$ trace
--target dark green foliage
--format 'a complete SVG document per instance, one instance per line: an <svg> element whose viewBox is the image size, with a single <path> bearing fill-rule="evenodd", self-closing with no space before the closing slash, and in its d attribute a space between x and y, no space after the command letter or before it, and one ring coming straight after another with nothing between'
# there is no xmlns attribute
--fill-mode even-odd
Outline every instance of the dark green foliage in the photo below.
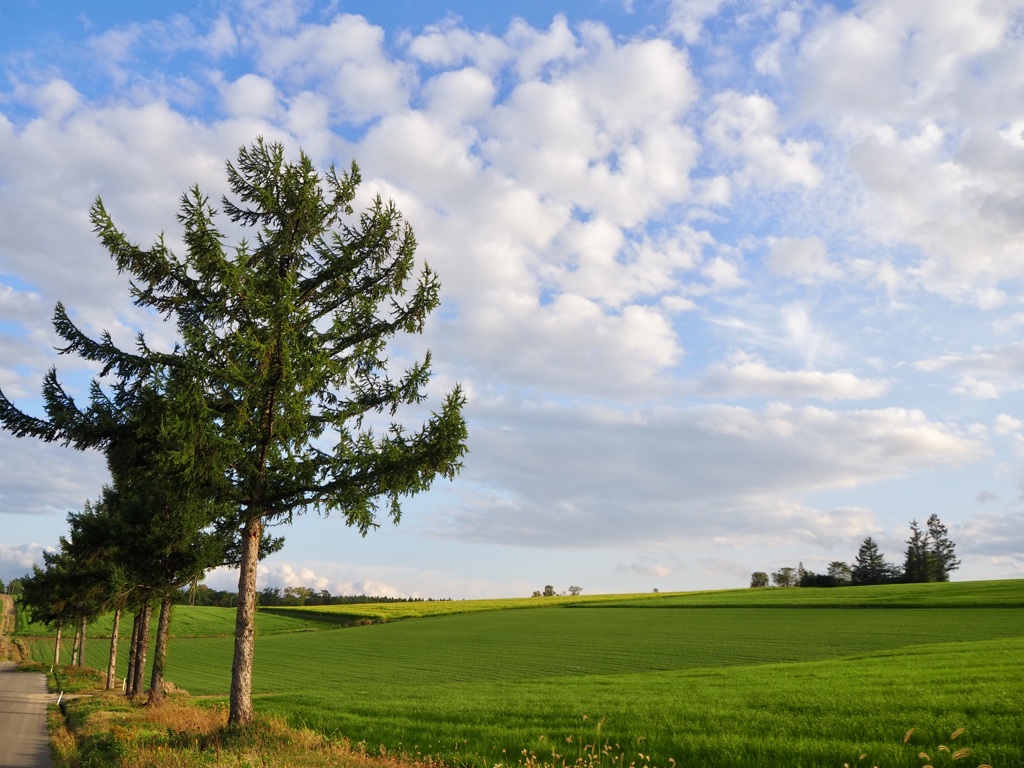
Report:
<svg viewBox="0 0 1024 768"><path fill-rule="evenodd" d="M907 541L903 579L909 583L932 582L945 582L949 580L949 572L958 568L961 562L955 557L955 545L949 538L947 529L935 513L928 518L926 530L922 530L915 519L911 524L911 536Z"/></svg>
<svg viewBox="0 0 1024 768"><path fill-rule="evenodd" d="M797 573L797 569L790 567L784 567L771 574L772 583L776 586L781 587L791 587L799 584Z"/></svg>
<svg viewBox="0 0 1024 768"><path fill-rule="evenodd" d="M115 375L105 390L97 379L91 383L88 407L80 407L59 383L54 369L44 378L43 397L48 419L37 419L21 413L0 394L0 418L10 431L80 448L98 448L105 452L112 481L95 504L86 503L84 511L69 514L70 536L61 539L61 557L47 559L47 571L36 575L40 588L33 595L34 610L58 622L94 614L99 610L139 607L154 599L162 599L209 569L227 561L238 547L230 508L217 500L217 488L225 483L225 467L211 446L214 432L191 381L174 359L153 354L147 359L120 352L105 333L101 342L91 342L69 319L62 305L57 305L55 328L68 345L62 351L105 363L101 375ZM163 635L157 645L156 660L162 660L166 651ZM139 351L146 351L144 339L138 338ZM71 616L64 605L77 605Z"/></svg>
<svg viewBox="0 0 1024 768"><path fill-rule="evenodd" d="M414 598L362 595L333 595L327 590L315 591L309 590L300 595L294 592L289 593L289 587L282 591L280 588L268 587L261 590L259 594L259 606L264 607L287 607L368 604L381 603L402 603L425 602L425 598ZM204 588L194 604L199 605L234 605L237 601L237 593L216 591Z"/></svg>
<svg viewBox="0 0 1024 768"><path fill-rule="evenodd" d="M72 578L69 559L56 553L43 552L45 570L35 566L32 574L22 580L24 590L19 604L27 609L32 621L56 627L77 617L76 602L71 592Z"/></svg>
<svg viewBox="0 0 1024 768"><path fill-rule="evenodd" d="M425 266L411 292L407 283L413 275L415 238L394 205L375 198L370 210L353 220L352 202L360 179L357 167L340 177L332 168L323 180L303 153L296 163L285 162L282 146L261 141L240 150L237 165L228 164L228 178L237 202L221 202L230 220L255 229L255 242L242 241L229 253L214 222L215 211L196 187L183 197L179 217L189 254L177 259L159 240L148 252L133 245L117 230L99 201L93 208L93 225L120 268L133 275L136 303L152 307L176 320L202 405L216 419L218 448L227 458L232 501L250 518L284 518L310 507L339 512L363 533L376 525L377 500L384 496L395 521L400 515L399 496L426 489L437 473L451 477L464 450L465 426L460 413L463 397L458 387L418 431L410 433L393 421L378 435L370 413L394 418L400 406L421 404L430 369L430 353L394 380L387 373L386 343L398 333L420 333L428 313L439 304L437 275ZM320 438L334 444L329 451L318 446Z"/></svg>
<svg viewBox="0 0 1024 768"><path fill-rule="evenodd" d="M949 539L947 529L936 514L931 514L927 520L929 550L929 580L944 582L949 580L949 573L960 567L960 560L955 557L955 544Z"/></svg>
<svg viewBox="0 0 1024 768"><path fill-rule="evenodd" d="M834 581L834 585L841 586L851 583L852 579L852 569L846 562L840 561L832 561L829 565L827 575Z"/></svg>
<svg viewBox="0 0 1024 768"><path fill-rule="evenodd" d="M911 535L907 542L903 571L904 575L904 580L910 583L915 583L932 581L931 576L934 572L934 565L931 561L932 555L929 550L927 536L920 528L916 520L912 520L910 524L911 528Z"/></svg>
<svg viewBox="0 0 1024 768"><path fill-rule="evenodd" d="M840 586L835 577L829 574L818 574L814 572L805 570L801 572L798 586L803 587L831 587Z"/></svg>
<svg viewBox="0 0 1024 768"><path fill-rule="evenodd" d="M877 544L871 537L867 537L861 544L854 564L852 568L852 583L859 585L881 584L897 580L899 575L898 568L885 560L884 555L880 552Z"/></svg>

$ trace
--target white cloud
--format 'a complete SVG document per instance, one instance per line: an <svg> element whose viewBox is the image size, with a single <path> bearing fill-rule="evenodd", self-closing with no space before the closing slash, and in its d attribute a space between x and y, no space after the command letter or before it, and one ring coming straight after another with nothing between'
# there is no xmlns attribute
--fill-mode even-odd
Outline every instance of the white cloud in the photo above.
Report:
<svg viewBox="0 0 1024 768"><path fill-rule="evenodd" d="M1024 570L1024 536L1023 532L1024 513L1013 512L1001 515L979 515L969 520L957 533L958 555L963 559L966 554L976 554L992 557L1000 557L1008 558L1013 562L1018 578Z"/></svg>
<svg viewBox="0 0 1024 768"><path fill-rule="evenodd" d="M617 567L618 570L625 571L644 576L652 576L659 579L668 579L673 575L673 571L670 567L663 565L644 562L639 562L626 565L621 565Z"/></svg>
<svg viewBox="0 0 1024 768"><path fill-rule="evenodd" d="M672 313L687 312L696 310L697 306L695 302L689 299L678 296L673 296L669 295L662 298L661 305L667 312Z"/></svg>
<svg viewBox="0 0 1024 768"><path fill-rule="evenodd" d="M814 367L818 356L824 352L831 356L836 356L840 351L842 345L830 335L827 329L813 318L810 308L801 303L794 303L782 307L779 312L782 323L786 344L804 358L808 367Z"/></svg>
<svg viewBox="0 0 1024 768"><path fill-rule="evenodd" d="M912 281L933 292L989 309L1007 300L998 287L1002 281L1018 279L1024 272L1024 229L1020 222L1023 158L1012 126L1021 120L1018 96L1024 92L1024 42L1011 32L1018 9L1011 3L957 2L893 4L874 0L858 4L847 13L823 12L804 36L792 73L800 84L801 113L831 131L837 150L871 194L854 199L856 219L872 237L885 244L904 243L920 250Z"/></svg>
<svg viewBox="0 0 1024 768"><path fill-rule="evenodd" d="M317 591L327 590L334 595L367 595L391 597L409 597L392 586L376 581L363 579L338 581L337 577L329 576L305 566L298 567L286 562L268 566L264 565L260 567L260 576L264 586L277 586L281 587L298 586L308 587ZM333 571L339 571L338 566L327 566Z"/></svg>
<svg viewBox="0 0 1024 768"><path fill-rule="evenodd" d="M43 561L43 553L50 549L36 543L15 545L0 544L0 578L6 583L15 578L19 578L32 573L33 565L41 565Z"/></svg>
<svg viewBox="0 0 1024 768"><path fill-rule="evenodd" d="M685 55L663 41L648 41L616 47L604 40L563 61L563 69L548 80L523 80L495 110L487 127L489 138L482 143L482 153L495 169L546 196L552 195L618 225L633 226L671 202L678 201L689 193L689 173L696 161L698 147L691 132L679 122L697 94Z"/></svg>
<svg viewBox="0 0 1024 768"><path fill-rule="evenodd" d="M258 569L258 589L296 587L307 587L318 592L326 590L333 595L364 595L400 598L419 597L419 594L408 594L390 584L375 579L351 578L353 567L337 563L316 563L312 565L298 565L282 559L283 555L276 555L261 563ZM237 590L238 570L220 566L206 574L203 583L214 589L232 591Z"/></svg>
<svg viewBox="0 0 1024 768"><path fill-rule="evenodd" d="M662 373L679 359L682 351L671 326L661 313L650 307L631 305L614 315L606 314L598 303L580 296L562 293L549 304L538 305L533 298L508 299L500 305L475 307L465 312L459 326L451 328L453 342L462 347L473 346L475 354L467 364L476 384L536 388L568 394L630 397L639 396L656 386Z"/></svg>
<svg viewBox="0 0 1024 768"><path fill-rule="evenodd" d="M660 296L677 289L685 278L701 261L701 249L711 243L706 235L685 227L657 238L646 237L640 242L630 242L625 231L596 216L585 222L574 221L567 226L549 248L553 260L561 260L543 271L544 279L554 283L562 290L596 300L611 307L620 307L640 299ZM736 284L736 273L728 273L727 268L712 265L708 270L720 279L715 283L722 289Z"/></svg>
<svg viewBox="0 0 1024 768"><path fill-rule="evenodd" d="M299 25L301 17L309 8L309 0L240 0L244 16L249 21L264 34L273 33L281 33L293 30Z"/></svg>
<svg viewBox="0 0 1024 768"><path fill-rule="evenodd" d="M1019 435L1024 427L1024 422L1005 413L1001 413L997 417L994 422L993 428L995 433L1002 436L1013 435Z"/></svg>
<svg viewBox="0 0 1024 768"><path fill-rule="evenodd" d="M236 52L238 47L238 40L230 20L226 15L222 14L211 23L209 31L204 40L203 49L213 57L227 56Z"/></svg>
<svg viewBox="0 0 1024 768"><path fill-rule="evenodd" d="M821 22L808 32L801 49L814 96L835 111L837 119L853 113L883 113L887 118L919 115L925 108L948 104L952 95L948 85L967 85L959 80L969 62L994 51L1004 43L1013 4L972 1L907 2L895 5L879 0L869 0L844 13L823 14Z"/></svg>
<svg viewBox="0 0 1024 768"><path fill-rule="evenodd" d="M697 43L700 38L705 21L715 16L727 0L671 0L669 20L669 29L681 35L685 41L691 45Z"/></svg>
<svg viewBox="0 0 1024 768"><path fill-rule="evenodd" d="M782 71L782 65L780 61L783 53L802 30L802 19L799 10L788 9L779 12L775 20L775 37L761 47L755 52L753 60L754 66L759 73L767 75L779 75Z"/></svg>
<svg viewBox="0 0 1024 768"><path fill-rule="evenodd" d="M428 111L439 120L453 126L466 122L474 122L485 116L496 95L496 87L491 77L481 70L473 67L468 67L459 70L444 72L432 78L424 85L423 92Z"/></svg>
<svg viewBox="0 0 1024 768"><path fill-rule="evenodd" d="M505 39L515 51L515 63L520 81L530 81L539 77L545 69L552 67L558 69L582 55L577 39L570 29L566 18L562 15L557 15L547 30L539 30L520 19L513 19Z"/></svg>
<svg viewBox="0 0 1024 768"><path fill-rule="evenodd" d="M738 266L725 258L716 256L708 260L700 269L701 274L708 279L712 292L726 291L744 286L746 282L741 275Z"/></svg>
<svg viewBox="0 0 1024 768"><path fill-rule="evenodd" d="M773 240L770 244L768 260L769 267L779 275L791 278L802 283L812 283L824 280L839 279L843 274L841 269L829 261L826 246L819 237L801 238L781 237Z"/></svg>
<svg viewBox="0 0 1024 768"><path fill-rule="evenodd" d="M222 93L225 111L230 117L245 118L273 118L279 110L279 94L272 80L253 74L247 74L230 83L222 85Z"/></svg>
<svg viewBox="0 0 1024 768"><path fill-rule="evenodd" d="M734 177L742 185L758 185L769 189L794 184L810 188L818 187L824 176L814 162L815 143L793 139L780 139L777 107L769 98L758 94L745 95L731 91L714 97L715 109L708 119L705 129L705 136L724 156L741 163Z"/></svg>
<svg viewBox="0 0 1024 768"><path fill-rule="evenodd" d="M418 60L435 66L452 67L468 62L486 72L493 72L513 57L511 46L505 41L491 34L470 31L459 25L457 19L449 18L441 23L427 26L423 32L407 41L407 50L412 57Z"/></svg>
<svg viewBox="0 0 1024 768"><path fill-rule="evenodd" d="M81 510L87 499L98 499L104 483L110 481L103 456L93 451L79 453L57 444L47 443L31 438L15 438L5 433L0 440L0 450L4 471L4 483L0 495L0 514L6 516L56 516L63 521L68 512Z"/></svg>
<svg viewBox="0 0 1024 768"><path fill-rule="evenodd" d="M379 115L402 109L406 106L412 75L411 70L399 62L390 59L383 49L384 30L367 22L362 16L340 15L328 25L305 25L294 35L266 40L261 50L261 64L271 76L302 88L310 87L332 95L332 114L342 122L363 123Z"/></svg>
<svg viewBox="0 0 1024 768"><path fill-rule="evenodd" d="M28 98L50 122L59 122L75 110L82 102L81 96L75 88L64 79L56 79L48 82L40 87L32 89L26 94Z"/></svg>
<svg viewBox="0 0 1024 768"><path fill-rule="evenodd" d="M507 410L477 404L470 447L475 460L464 469L463 503L437 520L437 535L475 541L514 543L526 546L597 546L679 541L734 536L740 529L752 537L790 534L794 495L829 489L852 488L880 480L901 477L928 468L963 466L986 455L981 443L916 411L895 408L843 411L775 404L759 410L714 405L684 410L660 408L614 423L582 409L508 404ZM828 536L831 513L800 512L802 523L822 541Z"/></svg>
<svg viewBox="0 0 1024 768"><path fill-rule="evenodd" d="M796 371L779 371L771 368L761 360L744 356L732 365L718 364L702 377L698 390L704 395L714 397L765 397L786 400L794 398L813 398L827 401L871 399L883 396L889 387L888 381L874 379L863 379L849 372L836 372L828 373L810 370Z"/></svg>
<svg viewBox="0 0 1024 768"><path fill-rule="evenodd" d="M958 376L954 391L965 396L980 399L996 399L1009 392L1019 391L1024 386L1021 382L1021 377L1024 373L1024 344L1015 343L994 347L987 350L980 349L968 354L960 355L948 354L916 362L914 367L926 372L937 372L948 371Z"/></svg>

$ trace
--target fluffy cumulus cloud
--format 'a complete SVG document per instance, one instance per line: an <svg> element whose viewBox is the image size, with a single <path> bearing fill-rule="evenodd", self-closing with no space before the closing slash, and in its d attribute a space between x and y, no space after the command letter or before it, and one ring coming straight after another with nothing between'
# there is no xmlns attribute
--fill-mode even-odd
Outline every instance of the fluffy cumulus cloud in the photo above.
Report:
<svg viewBox="0 0 1024 768"><path fill-rule="evenodd" d="M648 542L717 536L733 537L739 529L764 536L766 531L792 532L786 497L827 489L849 488L934 467L958 467L978 459L985 450L977 440L928 419L922 412L894 408L842 411L775 404L759 409L720 405L630 413L584 410L573 412L550 405L517 414L514 424L509 411L501 410L477 424L470 446L478 459L465 470L468 486L461 508L437 521L439 534L481 540L542 544L546 546L595 545L615 539ZM833 523L810 516L803 524L821 536Z"/></svg>
<svg viewBox="0 0 1024 768"><path fill-rule="evenodd" d="M1024 55L1017 3L947 2L936 4L866 2L855 5L848 13L826 13L799 43L792 65L802 83L802 94L817 120L834 127L838 144L847 152L851 169L871 194L863 199L858 219L882 238L913 244L922 252L914 277L926 287L957 299L990 305L999 298L991 289L1006 280L1019 280L1024 269L1024 238L1019 211L1023 146L1016 125L1020 124L1019 102L1024 86L1020 65Z"/></svg>
<svg viewBox="0 0 1024 768"><path fill-rule="evenodd" d="M307 562L299 564L279 556L259 565L258 574L259 589L284 589L288 587L305 587L319 592L326 591L335 596L365 595L398 598L417 598L423 596L415 592L407 593L395 586L379 579L354 577L355 568L339 563ZM209 572L203 581L213 589L234 591L238 584L238 570L221 566ZM0 558L4 555L0 549Z"/></svg>
<svg viewBox="0 0 1024 768"><path fill-rule="evenodd" d="M780 136L777 107L771 100L760 94L743 94L730 91L716 96L715 109L708 121L705 132L710 143L737 166L734 177L741 186L756 185L768 188L789 185L815 187L822 181L822 173L814 162L815 146L812 142Z"/></svg>
<svg viewBox="0 0 1024 768"><path fill-rule="evenodd" d="M5 57L0 112L0 389L26 408L38 408L39 379L51 364L80 396L94 368L55 353L51 308L62 299L86 332L109 331L126 346L140 329L158 347L174 344L174 327L132 307L127 284L94 239L88 209L98 194L131 240L183 249L174 215L180 193L197 181L215 204L224 192L224 161L257 135L305 149L319 165L358 160L364 180L359 205L379 193L394 199L416 230L420 256L441 274L443 304L425 333L440 382L461 382L469 393L470 453L460 480L427 503L418 546L604 547L609 570L623 578L736 578L757 546L826 548L899 528L886 504L860 494L934 472L969 486L978 510L949 510L973 553L991 555L991 573L1010 573L1023 542L1013 534L1022 434L1017 411L1024 352L1014 337L1023 321L1024 46L1020 2L858 2L845 6L691 0L588 10L518 18L494 10L487 25L463 22L456 7L397 21L391 12L322 3L241 0L208 15L196 4L167 17L103 26L54 49L27 33L21 54ZM106 476L102 458L0 436L3 518L55 521L97 493ZM415 595L412 570L376 571L289 556L287 549L262 575L268 584ZM667 553L665 542L691 542L699 566Z"/></svg>
<svg viewBox="0 0 1024 768"><path fill-rule="evenodd" d="M407 68L387 55L383 48L384 30L360 16L340 15L325 24L305 24L286 36L265 37L261 42L257 65L271 77L290 85L302 95L308 89L328 97L332 116L339 122L362 123L378 116L403 108L408 101Z"/></svg>
<svg viewBox="0 0 1024 768"><path fill-rule="evenodd" d="M941 372L952 374L956 380L953 391L965 396L980 399L998 399L1001 395L1022 389L1021 377L1024 373L1024 345L1014 343L987 349L979 349L963 354L948 354L916 362L916 367L926 372Z"/></svg>
<svg viewBox="0 0 1024 768"><path fill-rule="evenodd" d="M5 584L12 579L19 578L31 573L34 565L40 565L43 561L43 553L51 548L35 543L12 545L0 544L0 579L4 580Z"/></svg>
<svg viewBox="0 0 1024 768"><path fill-rule="evenodd" d="M830 261L823 241L819 237L801 238L781 237L770 242L768 261L769 267L779 275L804 283L810 283L832 279L840 279L843 275L842 269Z"/></svg>
<svg viewBox="0 0 1024 768"><path fill-rule="evenodd" d="M699 391L707 396L716 397L765 397L785 400L812 398L828 401L874 399L885 394L889 386L886 381L875 379L863 379L852 373L843 371L827 372L806 370L794 371L781 371L770 368L764 361L741 356L732 364L719 364L701 379Z"/></svg>

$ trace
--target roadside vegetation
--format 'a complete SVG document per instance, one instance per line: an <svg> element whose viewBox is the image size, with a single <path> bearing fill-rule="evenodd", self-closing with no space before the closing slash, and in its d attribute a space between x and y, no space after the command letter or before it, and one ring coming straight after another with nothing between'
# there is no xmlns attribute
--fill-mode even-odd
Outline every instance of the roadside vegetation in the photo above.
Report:
<svg viewBox="0 0 1024 768"><path fill-rule="evenodd" d="M743 590L653 595L577 596L557 605L549 600L449 601L427 604L448 614L420 618L386 613L380 605L260 610L253 684L258 717L244 729L225 729L232 613L227 609L175 607L177 631L166 675L182 692L168 694L168 716L112 696L68 701L66 723L76 744L103 743L123 761L102 765L348 765L367 760L458 766L604 766L807 767L1016 766L1024 749L1019 713L1024 709L1024 580L789 590ZM22 636L32 655L46 662L52 655L51 638ZM103 642L85 656L103 661ZM363 626L353 620L355 607L366 612ZM424 604L387 604L388 611ZM302 763L310 750L323 757Z"/></svg>

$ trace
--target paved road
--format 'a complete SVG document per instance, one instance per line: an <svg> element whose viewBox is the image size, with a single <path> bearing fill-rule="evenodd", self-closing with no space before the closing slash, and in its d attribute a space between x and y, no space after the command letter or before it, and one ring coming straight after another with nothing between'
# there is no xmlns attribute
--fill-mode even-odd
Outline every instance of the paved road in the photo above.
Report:
<svg viewBox="0 0 1024 768"><path fill-rule="evenodd" d="M41 674L17 672L15 663L0 661L0 768L51 768L46 712L46 708L50 695L46 693L45 676Z"/></svg>

